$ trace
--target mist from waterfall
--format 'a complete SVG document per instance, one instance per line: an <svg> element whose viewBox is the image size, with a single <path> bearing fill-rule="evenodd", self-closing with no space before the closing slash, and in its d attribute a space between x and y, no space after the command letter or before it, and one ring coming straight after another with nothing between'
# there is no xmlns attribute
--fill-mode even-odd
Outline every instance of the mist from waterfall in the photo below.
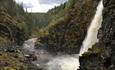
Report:
<svg viewBox="0 0 115 70"><path fill-rule="evenodd" d="M79 67L79 62L78 58L70 55L61 55L63 56L58 56L49 61L46 65L45 70L77 70Z"/></svg>
<svg viewBox="0 0 115 70"><path fill-rule="evenodd" d="M91 49L93 45L98 42L98 38L97 37L98 31L101 26L102 22L102 18L103 4L103 0L101 0L101 1L98 6L97 9L96 13L93 19L87 32L87 35L84 41L83 40L83 44L80 50L79 56L82 56L83 53L87 52L90 47Z"/></svg>
<svg viewBox="0 0 115 70"><path fill-rule="evenodd" d="M32 62L38 66L40 66L40 63L42 63L43 70L75 70L79 69L79 64L80 66L79 60L79 56L82 56L83 53L87 52L89 48L91 48L97 41L98 43L98 39L97 36L99 28L101 27L102 19L103 3L102 4L103 0L101 0L99 3L98 7L97 5L97 10L95 15L88 29L87 34L85 40L84 40L81 48L79 54L69 55L58 55L54 56L50 54L46 51L42 50L38 50L40 51L34 49L34 43L36 40L36 38L25 41L24 45L24 49L31 51L34 51L37 56L38 60L34 62ZM43 62L46 61L48 62Z"/></svg>

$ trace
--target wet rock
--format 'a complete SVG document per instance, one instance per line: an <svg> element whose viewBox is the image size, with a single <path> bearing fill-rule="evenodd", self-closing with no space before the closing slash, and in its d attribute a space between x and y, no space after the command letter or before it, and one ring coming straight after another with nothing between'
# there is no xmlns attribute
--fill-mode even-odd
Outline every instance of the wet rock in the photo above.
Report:
<svg viewBox="0 0 115 70"><path fill-rule="evenodd" d="M100 29L98 34L99 42L97 44L95 44L92 49L90 49L88 53L86 53L82 57L80 57L80 65L82 65L80 66L80 70L91 70L92 67L92 70L115 70L115 37L114 36L115 36L115 0L103 0L104 1L104 10L103 10L103 23L102 23L102 27ZM95 52L93 51L96 51L95 49L93 50L93 48L98 48L98 49L105 48L105 50L102 50L101 52L98 52L98 53ZM99 48L100 46L101 48ZM90 52L92 50L92 52ZM97 54L95 55L95 54ZM103 55L105 55L103 56ZM103 44L103 45L102 45ZM90 52L90 53L89 52ZM92 55L92 56L91 56ZM91 57L90 56L91 56ZM99 64L98 64L99 63ZM101 64L101 65L100 65Z"/></svg>

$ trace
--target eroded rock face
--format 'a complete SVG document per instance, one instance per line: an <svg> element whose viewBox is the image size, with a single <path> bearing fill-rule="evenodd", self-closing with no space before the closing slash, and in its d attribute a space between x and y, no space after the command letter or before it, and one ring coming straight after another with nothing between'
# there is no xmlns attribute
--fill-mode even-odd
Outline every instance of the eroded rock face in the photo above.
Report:
<svg viewBox="0 0 115 70"><path fill-rule="evenodd" d="M89 52L85 53L81 58L80 56L80 70L115 70L115 36L114 38L115 34L115 0L103 0L104 2L103 18L103 21L101 29L99 31L98 35L99 41L98 43L94 45L92 49L89 49Z"/></svg>
<svg viewBox="0 0 115 70"><path fill-rule="evenodd" d="M109 58L110 64L107 68L109 69L107 70L115 70L115 1L113 0L104 0L104 4L105 8L103 14L104 19L103 20L102 28L100 29L102 32L102 36L101 41L103 41L105 45L108 50L112 50L110 52L110 58L109 56L110 60Z"/></svg>

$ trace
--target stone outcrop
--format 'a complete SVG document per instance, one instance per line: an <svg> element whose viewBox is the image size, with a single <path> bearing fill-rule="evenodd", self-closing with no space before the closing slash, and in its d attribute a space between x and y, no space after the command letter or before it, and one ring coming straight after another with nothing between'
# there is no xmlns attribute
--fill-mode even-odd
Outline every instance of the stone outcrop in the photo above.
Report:
<svg viewBox="0 0 115 70"><path fill-rule="evenodd" d="M115 36L114 38L115 34L115 1L113 0L102 0L104 1L103 4L104 4L103 17L102 27L100 29L98 34L99 42L93 46L94 47L88 50L90 51L84 54L84 55L80 57L80 70L115 70Z"/></svg>

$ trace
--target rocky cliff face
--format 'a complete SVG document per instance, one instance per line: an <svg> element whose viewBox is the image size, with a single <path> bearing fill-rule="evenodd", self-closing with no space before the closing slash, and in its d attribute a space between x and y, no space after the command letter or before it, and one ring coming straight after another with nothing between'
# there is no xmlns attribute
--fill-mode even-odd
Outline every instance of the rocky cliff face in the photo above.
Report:
<svg viewBox="0 0 115 70"><path fill-rule="evenodd" d="M115 36L114 38L115 34L115 1L113 0L103 0L104 2L103 1L104 6L103 15L103 20L102 27L100 29L98 34L99 42L93 46L94 47L88 50L90 51L86 53L81 57L80 58L80 70L115 70Z"/></svg>
<svg viewBox="0 0 115 70"><path fill-rule="evenodd" d="M92 19L95 13L96 8L99 2L99 0L83 0L85 1L77 0L69 0L69 1L66 5L64 9L65 10L64 15L65 15L63 19L63 17L59 17L55 22L57 22L53 24L55 25L50 26L48 30L48 35L47 35L44 37L42 37L40 42L44 45L47 46L50 51L57 52L72 53L79 53L80 45L81 47L82 42L84 39L86 35L87 30ZM70 4L70 5L68 4L69 2Z"/></svg>

